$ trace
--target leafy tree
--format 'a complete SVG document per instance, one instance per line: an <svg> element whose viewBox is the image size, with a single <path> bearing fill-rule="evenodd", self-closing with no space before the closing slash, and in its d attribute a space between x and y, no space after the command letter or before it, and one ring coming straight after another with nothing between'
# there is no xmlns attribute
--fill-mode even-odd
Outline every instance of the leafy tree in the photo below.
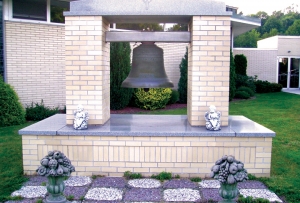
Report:
<svg viewBox="0 0 300 203"><path fill-rule="evenodd" d="M179 99L179 103L187 103L187 85L188 63L188 49L186 49L186 54L185 52L184 58L182 58L180 66L179 65L180 71L180 77L178 85Z"/></svg>
<svg viewBox="0 0 300 203"><path fill-rule="evenodd" d="M300 35L300 20L295 20L297 21L294 21L293 25L289 27L287 31L286 32L287 35Z"/></svg>
<svg viewBox="0 0 300 203"><path fill-rule="evenodd" d="M274 36L278 35L279 34L277 29L275 28L274 28L268 33L264 33L261 38L262 39L268 38Z"/></svg>
<svg viewBox="0 0 300 203"><path fill-rule="evenodd" d="M129 103L133 93L133 89L131 88L122 88L121 85L128 75L130 71L131 66L130 63L130 57L131 51L130 46L128 42L115 42L110 44L110 108L114 110L122 109L122 108L126 107Z"/></svg>
<svg viewBox="0 0 300 203"><path fill-rule="evenodd" d="M293 26L294 21L298 19L300 19L300 14L296 12L290 12L288 13L281 18L281 19L283 26L283 31L286 31L292 24Z"/></svg>
<svg viewBox="0 0 300 203"><path fill-rule="evenodd" d="M121 24L116 24L116 28L119 29L135 30L144 31L142 30L148 31L146 30L151 31L163 31L163 26L159 25L161 24L155 23L141 23L137 24L131 23L119 23Z"/></svg>
<svg viewBox="0 0 300 203"><path fill-rule="evenodd" d="M297 23L294 23L298 20L300 20L300 14L297 10L297 5L293 4L282 11L275 11L269 16L265 11L260 11L255 14L251 14L250 17L255 17L261 19L261 26L255 29L256 33L253 30L238 36L235 38L234 45L236 47L244 47L248 48L252 47L255 48L258 40L270 37L277 35L299 35L298 32L299 28Z"/></svg>
<svg viewBox="0 0 300 203"><path fill-rule="evenodd" d="M169 28L168 31L188 31L188 24L176 24L174 25L172 26L174 27Z"/></svg>
<svg viewBox="0 0 300 203"><path fill-rule="evenodd" d="M260 34L254 29L250 31L238 36L234 39L234 47L241 47L252 48L256 48L257 46L257 41L259 40Z"/></svg>
<svg viewBox="0 0 300 203"><path fill-rule="evenodd" d="M271 30L275 28L276 29L280 32L282 31L283 26L282 21L278 18L274 17L276 16L271 16L266 22L263 27L264 32L268 32L267 33L271 31Z"/></svg>

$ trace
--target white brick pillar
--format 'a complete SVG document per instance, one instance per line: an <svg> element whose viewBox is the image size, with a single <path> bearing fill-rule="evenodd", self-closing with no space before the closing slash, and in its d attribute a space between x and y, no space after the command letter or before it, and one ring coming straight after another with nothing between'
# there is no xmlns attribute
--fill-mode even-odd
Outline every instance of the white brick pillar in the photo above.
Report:
<svg viewBox="0 0 300 203"><path fill-rule="evenodd" d="M230 16L193 16L189 26L191 33L191 42L188 47L188 103L187 107L188 111L188 117L189 123L193 126L205 126L204 114L209 110L209 105L216 105L217 111L221 111L221 126L228 126L229 98L230 52Z"/></svg>
<svg viewBox="0 0 300 203"><path fill-rule="evenodd" d="M66 99L67 117L66 115L67 124L72 124L74 119L73 113L76 109L78 104L82 104L85 109L89 114L89 124L104 124L110 117L110 48L109 43L105 43L105 31L108 31L109 27L109 23L101 16L65 16L65 30L66 70Z"/></svg>

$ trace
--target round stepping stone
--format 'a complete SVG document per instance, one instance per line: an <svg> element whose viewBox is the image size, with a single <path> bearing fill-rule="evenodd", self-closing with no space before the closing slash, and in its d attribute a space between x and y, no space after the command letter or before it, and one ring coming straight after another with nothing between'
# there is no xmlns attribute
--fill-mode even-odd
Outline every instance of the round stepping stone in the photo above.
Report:
<svg viewBox="0 0 300 203"><path fill-rule="evenodd" d="M202 180L199 184L200 187L203 188L212 188L216 189L220 188L220 184L218 180Z"/></svg>
<svg viewBox="0 0 300 203"><path fill-rule="evenodd" d="M196 201L200 199L201 197L199 193L200 192L196 190L183 188L184 189L168 189L164 191L164 200L167 201L173 201L177 202L184 201Z"/></svg>
<svg viewBox="0 0 300 203"><path fill-rule="evenodd" d="M80 176L70 176L68 180L64 181L66 187L67 186L83 186L87 185L91 183L91 179L90 177Z"/></svg>
<svg viewBox="0 0 300 203"><path fill-rule="evenodd" d="M90 189L85 196L85 199L94 200L105 200L109 201L116 200L121 200L122 198L123 191L119 189L113 188L92 188L94 189Z"/></svg>
<svg viewBox="0 0 300 203"><path fill-rule="evenodd" d="M152 179L135 179L133 180L129 180L128 183L131 187L140 188L157 188L161 186L161 185L160 181Z"/></svg>
<svg viewBox="0 0 300 203"><path fill-rule="evenodd" d="M25 186L18 190L16 191L11 194L11 196L20 196L24 198L30 198L45 197L47 192L47 190L45 186Z"/></svg>

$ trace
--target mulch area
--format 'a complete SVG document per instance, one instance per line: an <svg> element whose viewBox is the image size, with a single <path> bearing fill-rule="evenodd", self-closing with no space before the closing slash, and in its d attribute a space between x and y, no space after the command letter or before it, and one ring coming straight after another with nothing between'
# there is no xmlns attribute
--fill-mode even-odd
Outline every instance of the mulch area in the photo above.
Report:
<svg viewBox="0 0 300 203"><path fill-rule="evenodd" d="M150 112L150 110L145 110L135 107L125 107L124 109L118 110L110 110L110 113L113 114L135 114L141 112ZM183 104L175 103L176 104L171 104L167 105L164 109L158 109L161 110L168 110L172 109L183 108L187 106L187 104Z"/></svg>

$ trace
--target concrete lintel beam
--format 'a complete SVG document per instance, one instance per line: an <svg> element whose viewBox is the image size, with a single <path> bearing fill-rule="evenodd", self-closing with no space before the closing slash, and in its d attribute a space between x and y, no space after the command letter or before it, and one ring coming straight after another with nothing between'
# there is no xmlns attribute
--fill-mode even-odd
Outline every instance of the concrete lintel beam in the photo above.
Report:
<svg viewBox="0 0 300 203"><path fill-rule="evenodd" d="M190 32L185 32L187 31L181 32L137 32L133 31L128 32L114 31L107 31L106 34L106 42L138 42L151 41L156 42L177 43L188 43L191 41L191 37Z"/></svg>

